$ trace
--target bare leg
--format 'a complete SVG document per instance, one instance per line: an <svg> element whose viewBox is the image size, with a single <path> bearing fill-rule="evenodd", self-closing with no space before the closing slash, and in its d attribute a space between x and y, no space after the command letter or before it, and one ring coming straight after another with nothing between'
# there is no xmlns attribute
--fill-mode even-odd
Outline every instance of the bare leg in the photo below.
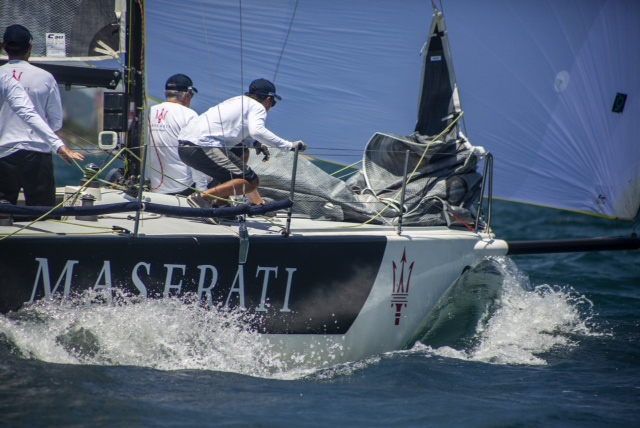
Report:
<svg viewBox="0 0 640 428"><path fill-rule="evenodd" d="M252 199L260 201L262 200L257 191L259 181L254 179L253 183L243 179L233 179L202 192L202 196L210 200L215 204L219 204L223 203L223 200L227 200L230 196L246 194L250 201L254 203Z"/></svg>
<svg viewBox="0 0 640 428"><path fill-rule="evenodd" d="M255 190L246 194L246 195L250 202L255 205L260 205L265 203L263 199L259 193L257 189Z"/></svg>

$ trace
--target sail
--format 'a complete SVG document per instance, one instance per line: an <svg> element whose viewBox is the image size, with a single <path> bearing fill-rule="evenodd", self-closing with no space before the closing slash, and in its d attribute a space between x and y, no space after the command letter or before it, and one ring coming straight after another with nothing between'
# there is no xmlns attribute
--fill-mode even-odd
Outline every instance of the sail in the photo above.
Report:
<svg viewBox="0 0 640 428"><path fill-rule="evenodd" d="M276 0L211 1L187 0L180 3L180 15L176 16L176 2L168 0L157 0L146 4L146 57L148 94L154 99L163 99L164 83L169 76L176 73L188 74L199 91L191 106L199 113L228 98L244 93L253 79L262 77L273 81L283 99L269 114L267 125L275 133L291 141L301 139L313 148L313 155L343 164L350 164L362 158L362 151L375 131L408 136L415 129L422 63L421 50L428 33L433 12L428 2L414 1L400 8L395 0L312 1Z"/></svg>
<svg viewBox="0 0 640 428"><path fill-rule="evenodd" d="M420 91L418 115L415 132L421 135L435 137L447 131L454 139L458 137L459 128L458 119L461 113L461 109L455 74L453 68L453 61L449 44L449 38L442 12L436 12L434 16L426 43L423 52L423 68Z"/></svg>
<svg viewBox="0 0 640 428"><path fill-rule="evenodd" d="M622 219L634 219L640 206L640 145L638 139L640 108L640 26L640 2L621 0L577 0L526 2L494 1L488 2L445 2L445 8L465 116L466 130L475 143L486 147L495 156L494 196L504 199Z"/></svg>
<svg viewBox="0 0 640 428"><path fill-rule="evenodd" d="M294 209L313 218L354 221L396 221L404 183L404 225L446 225L450 220L442 211L456 212L455 219L474 225L481 177L475 168L483 152L478 152L460 136L456 120L460 109L443 18L441 14L431 23L432 9L424 8L419 19L408 19L417 9L389 12L397 9L392 1L370 2L260 2L240 2L213 2L195 10L187 19L192 24L177 33L166 31L176 19L172 11L155 5L147 10L147 61L148 93L161 100L165 79L173 73L188 73L199 91L192 106L198 112L231 96L246 92L249 82L259 76L273 80L283 100L269 114L269 127L284 138L305 140L313 150L312 155L327 158L337 153L339 163L348 164L362 160L363 175L356 175L345 184L306 162L299 162ZM260 194L267 199L287 198L291 188L291 155L280 156L273 154L267 165L252 157L251 165L260 177ZM405 157L408 150L411 169L405 172ZM402 30L408 23L420 30ZM420 96L421 74L425 77ZM185 11L191 10L187 1Z"/></svg>
<svg viewBox="0 0 640 428"><path fill-rule="evenodd" d="M188 74L200 90L191 107L199 113L227 98L245 92L249 82L260 76L274 81L284 99L269 115L269 128L288 140L304 140L318 157L346 164L357 162L372 134L409 135L414 129L429 134L434 123L424 115L424 97L432 87L421 83L422 61L421 48L429 31L430 3L425 1L363 0L310 2L293 0L181 1L178 15L175 1L75 0L27 0L0 3L0 26L22 23L35 35L32 61L51 64L87 62L92 66L124 51L123 11L126 7L145 8L145 38L146 86L149 101L162 99L166 77L176 73ZM439 3L447 18L460 98L452 108L463 113L464 133L495 156L493 194L498 198L622 219L634 219L640 207L640 146L637 142L640 84L640 51L635 47L640 40L640 3L623 0L573 0L537 2L446 0ZM118 81L110 69L99 77L87 78L105 65L69 72L69 67L50 69L61 83L114 88ZM47 44L48 35L64 35L64 45Z"/></svg>
<svg viewBox="0 0 640 428"><path fill-rule="evenodd" d="M640 39L640 2L617 0L568 0L560 2L512 2L505 0L482 1L441 1L447 20L467 135L495 156L494 197L624 219L636 217L640 203L640 146L637 142L640 74L640 52L636 46ZM244 92L251 79L262 77L273 80L284 99L269 115L269 128L289 140L303 139L317 156L347 164L355 161L373 132L407 135L424 124L417 113L420 105L421 48L429 31L430 2L385 0L373 2L363 0L310 2L289 0L226 2L181 1L179 17L175 12L175 1L159 0L147 4L147 80L150 97L161 99L165 79L173 73L188 73L200 91L192 106L199 114L219 101ZM344 150L341 154L322 153L323 148Z"/></svg>
<svg viewBox="0 0 640 428"><path fill-rule="evenodd" d="M446 15L459 88L466 135L495 155L494 195L504 199L625 219L635 218L640 204L640 146L637 142L640 74L640 27L640 2L617 0L569 0L561 2L515 2L496 0L490 2L444 1L442 7ZM180 71L190 75L201 90L192 107L200 112L226 98L244 92L249 82L258 76L274 80L284 100L269 116L269 126L287 139L302 139L314 148L362 149L375 131L407 136L416 127L420 82L420 49L426 37L431 11L428 2L360 1L299 2L283 0L266 2L252 1L234 2L181 2L181 15L176 17L174 2L158 1L149 9L147 22L149 93L161 99L164 79ZM348 164L347 156L325 154L328 159Z"/></svg>

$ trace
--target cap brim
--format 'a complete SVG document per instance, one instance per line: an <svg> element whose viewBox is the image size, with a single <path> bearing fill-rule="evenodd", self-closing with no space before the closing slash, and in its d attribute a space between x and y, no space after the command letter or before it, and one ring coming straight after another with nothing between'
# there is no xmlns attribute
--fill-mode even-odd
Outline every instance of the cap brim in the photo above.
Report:
<svg viewBox="0 0 640 428"><path fill-rule="evenodd" d="M256 95L272 97L276 98L278 101L282 100L282 97L274 93L268 92L270 93L258 92L245 92L245 95Z"/></svg>
<svg viewBox="0 0 640 428"><path fill-rule="evenodd" d="M165 86L165 90L171 90L181 92L186 92L193 91L194 93L198 93L198 91L195 87L191 86L171 85L167 86Z"/></svg>

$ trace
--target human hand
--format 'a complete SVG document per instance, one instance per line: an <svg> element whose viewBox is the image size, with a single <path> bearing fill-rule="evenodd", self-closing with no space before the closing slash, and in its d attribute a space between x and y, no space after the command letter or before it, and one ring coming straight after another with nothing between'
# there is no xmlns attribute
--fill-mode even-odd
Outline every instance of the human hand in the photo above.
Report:
<svg viewBox="0 0 640 428"><path fill-rule="evenodd" d="M72 164L72 160L82 161L84 160L84 156L82 154L69 150L66 146L62 146L58 149L57 153L66 163L70 165Z"/></svg>
<svg viewBox="0 0 640 428"><path fill-rule="evenodd" d="M295 143L294 141L292 148L289 150L294 152L297 146L299 152L302 152L306 150L307 148L306 144L304 142L300 141L296 141Z"/></svg>
<svg viewBox="0 0 640 428"><path fill-rule="evenodd" d="M256 155L258 155L263 154L264 156L262 160L263 162L267 162L270 158L270 153L267 146L257 141L254 141L253 147L254 147L256 151Z"/></svg>

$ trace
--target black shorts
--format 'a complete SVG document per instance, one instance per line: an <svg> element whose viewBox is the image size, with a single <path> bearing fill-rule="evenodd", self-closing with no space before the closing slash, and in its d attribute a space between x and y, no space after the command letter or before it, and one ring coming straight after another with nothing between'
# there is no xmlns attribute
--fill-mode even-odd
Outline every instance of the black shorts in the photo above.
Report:
<svg viewBox="0 0 640 428"><path fill-rule="evenodd" d="M180 159L188 166L200 171L221 183L234 179L243 179L249 182L255 181L259 178L252 169L237 155L230 149L215 147L203 147L184 142L180 142L178 151Z"/></svg>
<svg viewBox="0 0 640 428"><path fill-rule="evenodd" d="M229 149L228 150L236 156L242 159L244 155L249 149L249 148L241 144L239 144Z"/></svg>
<svg viewBox="0 0 640 428"><path fill-rule="evenodd" d="M18 150L10 155L0 158L0 199L5 199L16 205L21 188L25 197L25 204L31 206L56 206L55 191L56 193L52 154L25 150Z"/></svg>

